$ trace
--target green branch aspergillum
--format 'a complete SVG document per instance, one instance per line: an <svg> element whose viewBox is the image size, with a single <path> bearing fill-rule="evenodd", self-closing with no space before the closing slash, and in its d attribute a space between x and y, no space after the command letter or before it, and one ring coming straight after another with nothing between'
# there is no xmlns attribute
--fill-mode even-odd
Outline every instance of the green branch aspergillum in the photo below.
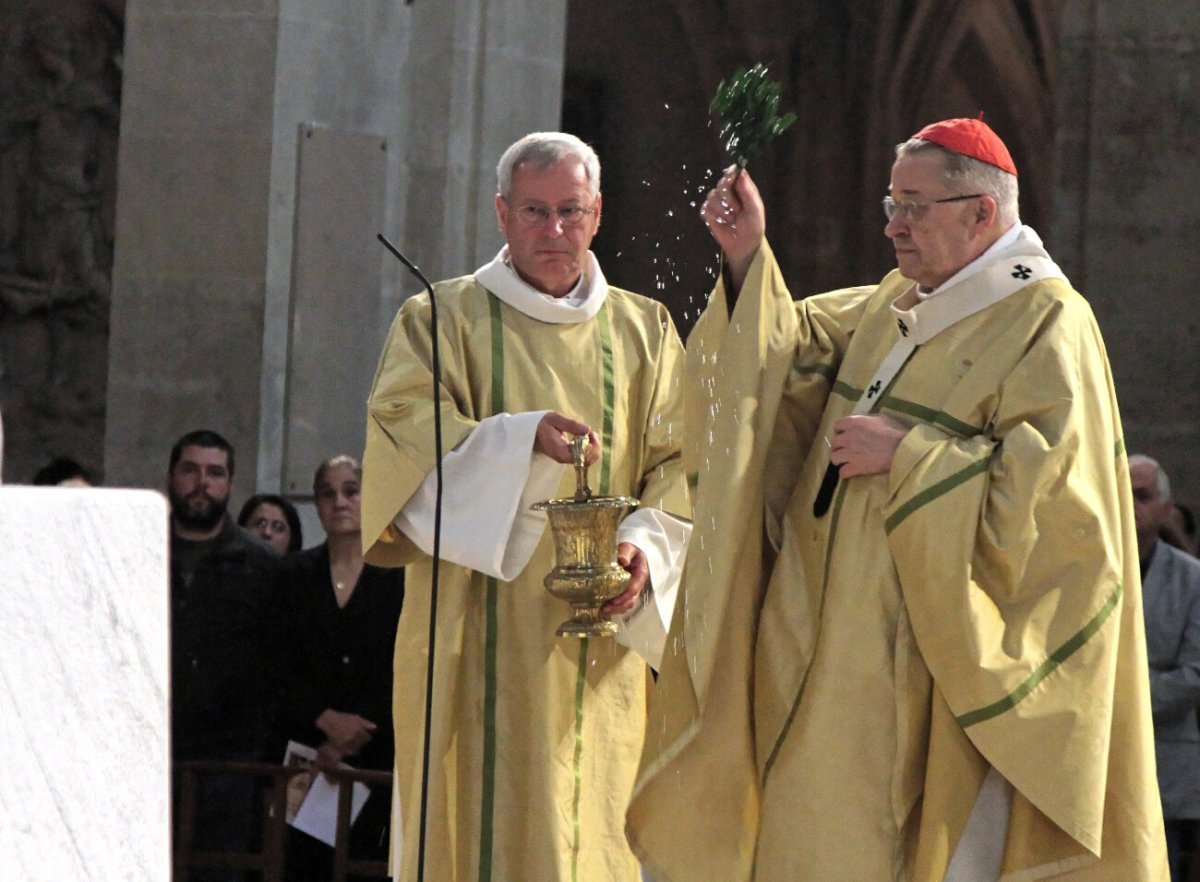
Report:
<svg viewBox="0 0 1200 882"><path fill-rule="evenodd" d="M760 63L747 70L741 70L728 80L722 80L708 109L719 125L719 136L724 147L740 168L745 168L750 159L775 137L787 129L797 118L793 112L779 116L780 85L767 77L767 67Z"/></svg>

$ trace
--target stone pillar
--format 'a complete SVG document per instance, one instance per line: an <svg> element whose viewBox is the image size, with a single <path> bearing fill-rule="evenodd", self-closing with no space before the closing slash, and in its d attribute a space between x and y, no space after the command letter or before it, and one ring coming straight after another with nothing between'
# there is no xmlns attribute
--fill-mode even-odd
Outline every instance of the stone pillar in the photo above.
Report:
<svg viewBox="0 0 1200 882"><path fill-rule="evenodd" d="M129 0L126 19L125 75L122 106L105 453L108 483L162 487L170 444L185 431L205 425L226 435L236 448L239 475L256 475L263 338L279 17L276 3L240 0L211 4L178 3L171 0Z"/></svg>
<svg viewBox="0 0 1200 882"><path fill-rule="evenodd" d="M1171 477L1176 498L1194 504L1200 501L1200 476L1195 467L1200 440L1200 311L1195 308L1194 280L1200 270L1195 254L1200 227L1200 177L1196 172L1196 156L1200 149L1200 94L1194 86L1200 79L1200 6L1185 0L1132 6L1115 0L1074 0L1065 4L1059 50L1058 175L1051 251L1097 313L1108 347L1121 406L1127 449L1156 457Z"/></svg>
<svg viewBox="0 0 1200 882"><path fill-rule="evenodd" d="M398 173L401 184L396 225L402 250L433 278L468 273L492 258L502 243L494 212L495 168L500 155L509 144L531 131L557 129L560 125L567 3L563 0L533 0L519 4L466 0L413 0L414 38L402 66L408 124ZM416 291L413 280L401 278L401 290Z"/></svg>
<svg viewBox="0 0 1200 882"><path fill-rule="evenodd" d="M535 0L517 5L473 0L358 0L226 0L219 4L182 4L175 0L128 0L106 441L108 482L160 487L169 446L179 434L202 425L224 433L237 449L237 487L304 496L316 451L361 453L367 394L375 359L394 310L418 286L373 239L380 229L433 278L470 272L499 248L492 206L495 161L506 145L528 131L557 127L560 111L566 0Z"/></svg>

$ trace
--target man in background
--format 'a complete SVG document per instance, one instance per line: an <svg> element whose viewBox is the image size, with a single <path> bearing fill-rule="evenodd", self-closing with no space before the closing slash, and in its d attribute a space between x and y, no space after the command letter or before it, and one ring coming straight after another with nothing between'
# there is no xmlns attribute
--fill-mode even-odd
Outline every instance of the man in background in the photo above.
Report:
<svg viewBox="0 0 1200 882"><path fill-rule="evenodd" d="M276 601L278 556L239 528L227 512L234 474L234 451L229 442L212 430L196 430L181 437L171 450L166 489L170 505L172 760L260 761L274 708L276 643L273 605ZM225 773L199 777L193 850L246 851L255 836L255 778ZM241 873L208 870L203 879L242 879Z"/></svg>
<svg viewBox="0 0 1200 882"><path fill-rule="evenodd" d="M1200 813L1200 726L1196 715L1200 707L1200 561L1159 539L1159 532L1171 517L1173 506L1169 479L1155 459L1139 454L1129 456L1130 472L1141 572L1157 766L1172 882L1184 882L1188 859L1195 846L1195 834Z"/></svg>

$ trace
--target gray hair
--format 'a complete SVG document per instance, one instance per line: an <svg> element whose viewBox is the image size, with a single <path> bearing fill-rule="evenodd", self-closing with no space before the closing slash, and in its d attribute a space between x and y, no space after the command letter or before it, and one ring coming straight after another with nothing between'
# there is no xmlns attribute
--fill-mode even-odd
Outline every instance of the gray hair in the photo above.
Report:
<svg viewBox="0 0 1200 882"><path fill-rule="evenodd" d="M1141 454L1133 454L1128 457L1128 462L1130 467L1136 464L1143 464L1151 466L1155 470L1157 481L1157 493L1159 502L1166 502L1172 499L1170 483L1167 475L1158 462L1151 457Z"/></svg>
<svg viewBox="0 0 1200 882"><path fill-rule="evenodd" d="M525 136L506 149L499 161L497 168L497 187L499 195L507 200L511 194L513 173L520 164L527 163L539 170L551 168L566 159L575 159L583 164L588 180L590 195L594 197L600 190L600 162L594 150L576 136L559 132L537 132Z"/></svg>
<svg viewBox="0 0 1200 882"><path fill-rule="evenodd" d="M340 454L324 460L316 469L313 480L313 491L315 496L322 481L328 472L339 467L348 467L354 472L358 480L362 481L362 467L360 461L350 455Z"/></svg>
<svg viewBox="0 0 1200 882"><path fill-rule="evenodd" d="M1019 219L1018 205L1019 190L1017 177L998 167L974 158L948 150L933 142L918 138L912 138L896 146L895 151L898 158L905 155L936 151L944 156L944 181L952 188L966 193L978 193L990 195L997 202L999 226L1006 228Z"/></svg>

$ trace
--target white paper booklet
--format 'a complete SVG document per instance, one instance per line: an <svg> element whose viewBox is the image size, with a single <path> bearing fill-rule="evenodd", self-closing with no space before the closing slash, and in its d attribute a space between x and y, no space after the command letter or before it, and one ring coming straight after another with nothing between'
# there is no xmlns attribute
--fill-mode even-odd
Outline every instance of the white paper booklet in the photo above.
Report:
<svg viewBox="0 0 1200 882"><path fill-rule="evenodd" d="M338 797L339 787L316 769L317 752L314 748L289 740L283 762L287 767L303 766L307 770L296 774L289 778L285 818L287 823L299 830L331 846L335 845ZM352 786L350 820L353 825L369 794L369 788L361 782L354 782ZM349 765L341 763L338 768L351 769Z"/></svg>

